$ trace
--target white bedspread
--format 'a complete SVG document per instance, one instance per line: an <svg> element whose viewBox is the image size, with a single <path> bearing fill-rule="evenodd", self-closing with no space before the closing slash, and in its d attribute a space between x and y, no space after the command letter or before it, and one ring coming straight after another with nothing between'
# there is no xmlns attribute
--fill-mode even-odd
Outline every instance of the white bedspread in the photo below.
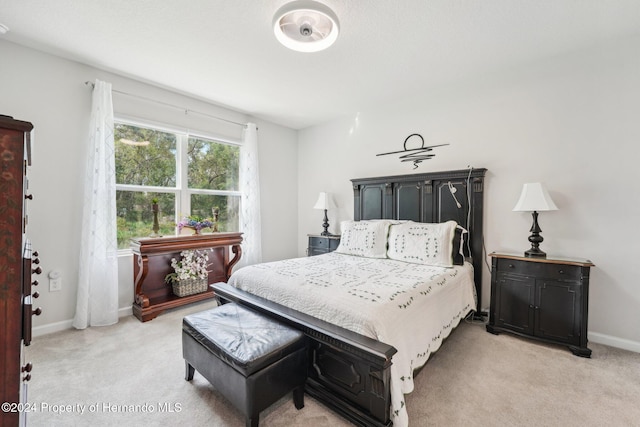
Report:
<svg viewBox="0 0 640 427"><path fill-rule="evenodd" d="M391 345L399 351L392 358L391 375L391 411L394 427L408 426L408 419L403 395L414 390L413 370L423 365L431 354L439 348L443 340L468 312L476 307L472 264L447 268L413 264L393 260L366 258L334 253L293 259L244 267L231 276L229 283L235 287Z"/></svg>

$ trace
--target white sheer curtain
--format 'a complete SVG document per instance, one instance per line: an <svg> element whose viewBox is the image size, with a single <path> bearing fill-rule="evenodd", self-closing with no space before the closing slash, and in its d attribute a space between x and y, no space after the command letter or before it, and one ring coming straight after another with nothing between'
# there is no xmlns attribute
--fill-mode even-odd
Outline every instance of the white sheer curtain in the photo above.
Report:
<svg viewBox="0 0 640 427"><path fill-rule="evenodd" d="M239 170L241 200L240 231L243 232L242 257L239 265L250 265L262 262L261 235L260 196L258 157L257 132L256 125L249 122L243 132L243 142L240 149Z"/></svg>
<svg viewBox="0 0 640 427"><path fill-rule="evenodd" d="M111 84L96 79L93 91L91 120L88 138L87 161L84 182L84 202L80 248L79 273L76 312L73 322L74 328L83 329L89 326L111 325L118 322L118 287L115 185L114 130Z"/></svg>

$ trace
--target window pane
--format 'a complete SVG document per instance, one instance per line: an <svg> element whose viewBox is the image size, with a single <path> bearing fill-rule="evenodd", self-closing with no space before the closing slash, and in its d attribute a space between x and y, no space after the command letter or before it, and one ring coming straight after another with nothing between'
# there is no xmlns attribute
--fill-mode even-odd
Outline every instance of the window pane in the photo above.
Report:
<svg viewBox="0 0 640 427"><path fill-rule="evenodd" d="M171 235L175 235L175 195L163 193L149 193L129 191L116 191L117 229L118 249L130 248L130 239L136 237L147 237L151 235L153 231L153 222L152 199L157 197L159 208L158 218L159 226L159 234L164 236Z"/></svg>
<svg viewBox="0 0 640 427"><path fill-rule="evenodd" d="M191 211L192 215L196 215L204 218L213 218L213 208L217 207L219 212L218 221L218 231L225 232L239 231L239 218L240 196L234 196L204 195L195 194L191 196ZM204 231L207 232L212 230L205 229Z"/></svg>
<svg viewBox="0 0 640 427"><path fill-rule="evenodd" d="M116 123L114 132L115 148L116 183L121 184L172 187L176 186L176 135L140 127Z"/></svg>
<svg viewBox="0 0 640 427"><path fill-rule="evenodd" d="M238 146L230 145L202 139L193 138L189 138L188 143L188 187L195 189L229 190L234 191L238 191L239 150Z"/></svg>

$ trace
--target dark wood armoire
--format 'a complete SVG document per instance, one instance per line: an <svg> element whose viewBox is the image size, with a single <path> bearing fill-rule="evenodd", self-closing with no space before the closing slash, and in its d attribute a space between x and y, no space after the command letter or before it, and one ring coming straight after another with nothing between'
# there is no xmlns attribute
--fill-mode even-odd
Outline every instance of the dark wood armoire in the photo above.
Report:
<svg viewBox="0 0 640 427"><path fill-rule="evenodd" d="M24 406L26 402L26 382L30 380L32 365L24 360L23 346L31 344L31 317L41 313L41 308L33 309L32 300L38 297L37 291L32 294L32 286L37 285L37 281L32 281L32 274L41 274L37 253L32 252L30 243L26 236L27 222L27 202L33 198L28 192L27 170L31 162L31 132L34 127L31 123L0 115L0 317L0 399L4 404L2 413L0 417L2 426L26 425Z"/></svg>

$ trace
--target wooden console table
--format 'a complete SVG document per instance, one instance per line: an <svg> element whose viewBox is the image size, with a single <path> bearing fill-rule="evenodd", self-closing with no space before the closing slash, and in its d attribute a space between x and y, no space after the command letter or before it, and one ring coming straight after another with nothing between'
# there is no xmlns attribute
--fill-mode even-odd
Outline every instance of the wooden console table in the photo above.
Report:
<svg viewBox="0 0 640 427"><path fill-rule="evenodd" d="M178 297L173 294L172 287L164 282L165 276L173 271L171 264L171 258L178 258L182 250L207 250L209 257L208 271L209 269L208 283L227 282L233 267L241 258L241 252L242 233L234 232L230 233L212 233L196 235L132 239L131 246L134 256L134 280L135 298L132 307L134 315L143 322L153 319L165 310L214 297L213 289L208 288L206 292L182 297ZM233 259L229 260L229 247L234 254Z"/></svg>

